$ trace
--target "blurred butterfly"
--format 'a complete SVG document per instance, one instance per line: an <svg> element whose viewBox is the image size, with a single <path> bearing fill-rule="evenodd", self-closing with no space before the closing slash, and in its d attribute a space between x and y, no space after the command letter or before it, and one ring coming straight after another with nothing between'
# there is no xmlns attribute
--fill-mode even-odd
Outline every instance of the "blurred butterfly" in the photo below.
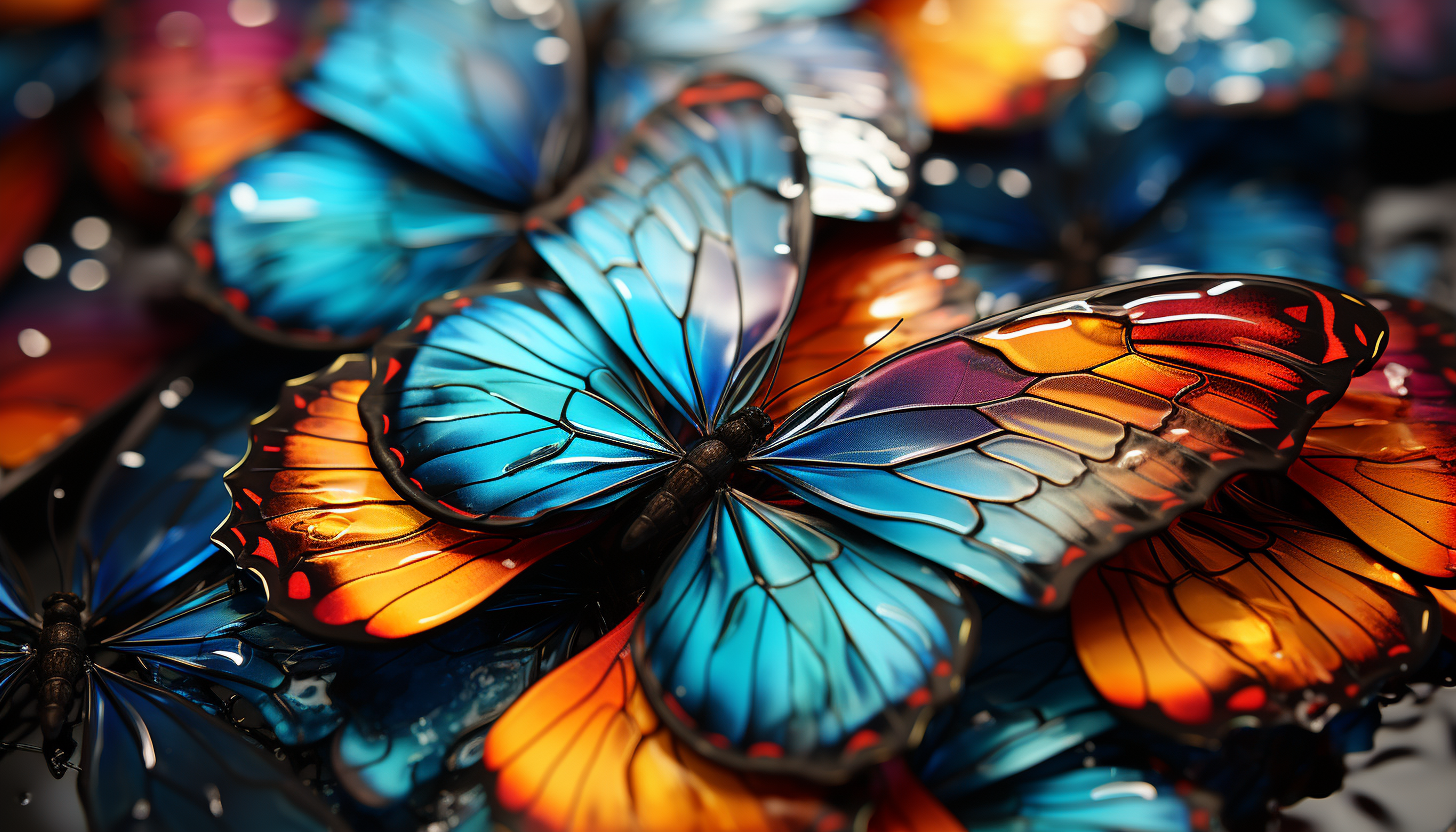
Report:
<svg viewBox="0 0 1456 832"><path fill-rule="evenodd" d="M295 100L284 84L286 67L301 47L308 3L264 0L221 3L192 0L131 0L111 5L108 22L113 35L113 54L104 75L109 99L106 113L114 129L135 143L154 183L164 189L194 189L240 160L268 148L319 122L318 117Z"/></svg>
<svg viewBox="0 0 1456 832"><path fill-rule="evenodd" d="M363 346L402 322L420 301L483 279L518 245L523 212L561 193L561 183L577 169L589 137L587 51L572 2L459 3L448 0L355 0L341 5L294 90L306 105L365 136L337 130L303 136L244 162L197 199L183 235L201 273L201 293L234 322L253 335L298 346ZM909 155L922 138L880 43L838 21L786 23L775 8L736 8L753 56L746 66L717 52L709 64L763 76L800 128L783 140L804 143L823 213L870 218L891 213L907 191ZM703 32L717 37L718 6L684 3L622 8L620 42L632 54L600 79L604 136L625 132L649 108L675 95L688 63L703 57ZM665 51L657 24L699 33L692 39L667 38L681 50L697 43L698 52ZM812 3L804 12L834 11L840 4Z"/></svg>
<svg viewBox="0 0 1456 832"><path fill-rule="evenodd" d="M90 827L99 831L140 823L160 829L343 829L316 797L251 739L230 724L234 708L214 691L213 684L253 707L278 743L312 742L331 731L338 722L320 686L292 684L310 665L327 660L327 650L265 616L262 596L224 565L219 573L208 534L226 496L217 479L244 448L246 417L253 409L260 386L241 384L236 363L198 388L185 376L162 388L126 430L114 456L84 498L71 587L35 604L26 578L13 562L0 568L0 609L5 619L0 639L0 718L12 740L38 727L47 764L58 779L71 767L73 725L79 720L82 732L78 786ZM73 719L78 685L85 685L79 716Z"/></svg>
<svg viewBox="0 0 1456 832"><path fill-rule="evenodd" d="M1045 129L996 138L942 138L921 164L921 181L911 200L936 216L950 240L968 251L966 271L984 287L983 312L1002 311L1065 288L1187 271L1264 273L1341 285L1344 272L1335 243L1335 222L1321 197L1327 174L1341 156L1342 134L1332 111L1312 110L1258 125L1240 125L1218 118L1178 119L1166 114L1110 122L1098 119L1090 91L1075 98L1062 115ZM1287 152L1294 136L1309 137L1297 141L1304 154Z"/></svg>

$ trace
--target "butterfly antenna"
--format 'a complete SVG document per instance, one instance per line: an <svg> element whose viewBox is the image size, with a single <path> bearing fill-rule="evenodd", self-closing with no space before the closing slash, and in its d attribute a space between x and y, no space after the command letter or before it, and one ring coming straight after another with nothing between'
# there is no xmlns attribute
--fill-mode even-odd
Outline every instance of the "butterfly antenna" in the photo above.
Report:
<svg viewBox="0 0 1456 832"><path fill-rule="evenodd" d="M63 496L64 492L59 486L59 478L52 481L52 488L47 498L46 517L48 533L57 571L59 585L57 591L67 592L65 572L55 522L55 508L59 494Z"/></svg>
<svg viewBox="0 0 1456 832"><path fill-rule="evenodd" d="M762 409L766 409L785 394L798 387L834 371L854 361L876 347L891 334L906 320L902 317L891 327L874 340L852 355L829 367L815 374L801 380L779 392L762 405Z"/></svg>

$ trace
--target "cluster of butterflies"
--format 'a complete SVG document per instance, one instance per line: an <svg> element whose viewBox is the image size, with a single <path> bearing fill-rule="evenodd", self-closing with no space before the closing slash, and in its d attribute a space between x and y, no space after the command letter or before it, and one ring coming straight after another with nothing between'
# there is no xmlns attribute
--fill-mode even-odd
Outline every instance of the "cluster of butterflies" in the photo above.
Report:
<svg viewBox="0 0 1456 832"><path fill-rule="evenodd" d="M1444 7L1268 0L707 3L688 0L0 0L0 193L15 210L0 233L0 768L18 828L309 830L873 830L877 832L1263 829L1279 806L1339 789L1345 754L1369 748L1384 705L1456 674L1456 318L1350 265L1358 233L1344 205L1356 137L1342 95L1445 102L1442 27L1421 59L1401 32ZM80 792L73 815L37 795L44 771Z"/></svg>

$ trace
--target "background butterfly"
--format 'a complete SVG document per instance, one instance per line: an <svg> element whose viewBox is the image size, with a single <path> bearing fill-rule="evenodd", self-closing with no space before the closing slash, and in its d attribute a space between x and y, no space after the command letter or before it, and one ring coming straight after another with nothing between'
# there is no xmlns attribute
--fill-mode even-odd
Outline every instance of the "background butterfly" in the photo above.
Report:
<svg viewBox="0 0 1456 832"><path fill-rule="evenodd" d="M236 366L212 366L235 385L195 387L184 377L161 389L122 438L112 462L84 498L74 573L73 608L84 602L80 618L88 662L78 674L87 691L76 699L82 731L78 785L89 824L99 830L144 820L157 828L253 829L260 823L284 829L337 829L342 827L313 795L254 742L229 724L235 712L211 685L247 701L277 742L312 742L338 724L316 685L293 686L294 672L327 660L327 652L264 616L260 594L219 572L207 537L224 493L217 485L220 473L242 449L246 414L256 405L236 382ZM11 737L24 736L38 718L37 650L41 620L23 575L6 563L4 605L3 722ZM60 777L75 746L68 725L44 739L48 764ZM52 596L45 609L67 605Z"/></svg>

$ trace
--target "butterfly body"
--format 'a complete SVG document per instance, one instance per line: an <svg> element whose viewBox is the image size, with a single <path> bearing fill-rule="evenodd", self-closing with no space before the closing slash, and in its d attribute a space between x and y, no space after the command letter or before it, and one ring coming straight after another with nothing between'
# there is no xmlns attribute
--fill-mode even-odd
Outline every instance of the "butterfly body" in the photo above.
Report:
<svg viewBox="0 0 1456 832"><path fill-rule="evenodd" d="M62 778L70 749L59 755L68 719L75 697L76 685L85 669L87 642L81 618L85 603L73 593L56 592L47 597L43 605L43 626L39 638L39 661L37 667L39 686L39 721L45 743L45 756L52 775L58 779Z"/></svg>
<svg viewBox="0 0 1456 832"><path fill-rule="evenodd" d="M759 408L750 406L732 415L719 429L692 448L669 472L663 484L648 500L641 513L628 528L621 543L624 550L632 550L665 531L681 531L695 515L695 511L724 483L737 464L747 458L750 452L764 442L773 429L772 420Z"/></svg>

